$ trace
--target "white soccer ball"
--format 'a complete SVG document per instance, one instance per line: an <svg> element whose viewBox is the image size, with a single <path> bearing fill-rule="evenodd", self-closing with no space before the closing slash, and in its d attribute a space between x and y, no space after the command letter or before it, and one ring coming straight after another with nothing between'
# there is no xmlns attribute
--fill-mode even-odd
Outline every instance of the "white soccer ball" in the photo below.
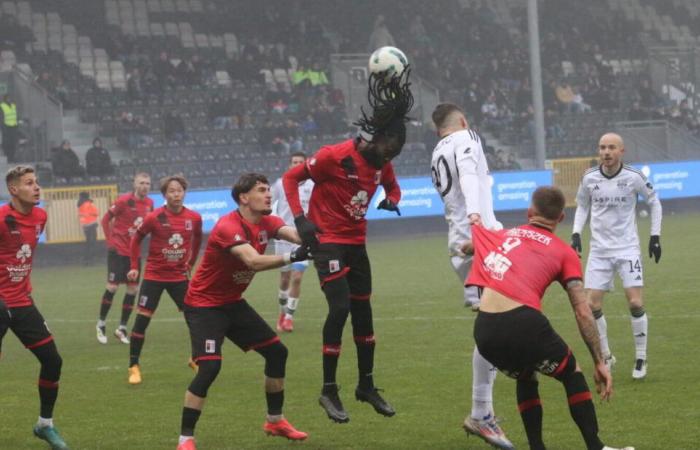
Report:
<svg viewBox="0 0 700 450"><path fill-rule="evenodd" d="M368 66L370 72L379 75L384 75L385 79L389 79L395 75L401 75L408 64L408 61L405 54L398 48L390 46L385 46L374 51L370 57Z"/></svg>

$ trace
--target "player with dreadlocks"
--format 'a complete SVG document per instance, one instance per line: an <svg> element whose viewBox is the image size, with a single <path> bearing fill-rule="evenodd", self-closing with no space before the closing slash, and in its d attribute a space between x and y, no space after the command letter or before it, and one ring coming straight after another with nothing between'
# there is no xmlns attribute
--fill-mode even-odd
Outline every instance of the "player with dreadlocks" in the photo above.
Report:
<svg viewBox="0 0 700 450"><path fill-rule="evenodd" d="M355 394L357 400L369 403L379 414L390 417L396 414L392 406L381 397L373 382L373 374L375 341L370 300L372 289L370 265L365 245L366 237L366 214L372 198L379 185L383 186L387 196L378 204L378 208L400 213L398 205L401 195L391 162L401 151L406 139L406 115L414 104L409 81L409 67L402 73L387 80L372 73L369 78L368 102L372 110L370 115L362 111L362 118L356 123L361 129L358 137L323 147L303 164L293 168L284 174L283 181L285 193L303 243L313 254L314 262L329 309L323 330L323 385L319 402L331 420L340 423L348 422L349 418L338 395L336 372L341 349L342 332L347 319L350 314L358 361L359 379ZM315 183L309 206L308 217L304 215L299 196L299 183L311 178Z"/></svg>

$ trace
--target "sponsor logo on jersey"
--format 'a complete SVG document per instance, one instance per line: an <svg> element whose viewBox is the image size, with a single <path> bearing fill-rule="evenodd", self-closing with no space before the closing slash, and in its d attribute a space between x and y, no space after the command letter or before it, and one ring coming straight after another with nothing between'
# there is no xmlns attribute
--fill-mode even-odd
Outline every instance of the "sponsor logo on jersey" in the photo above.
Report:
<svg viewBox="0 0 700 450"><path fill-rule="evenodd" d="M173 248L166 248L162 249L162 252L168 262L176 262L180 260L184 257L188 250L184 248L179 248L183 245L184 241L183 237L179 233L175 233L171 235L167 243Z"/></svg>
<svg viewBox="0 0 700 450"><path fill-rule="evenodd" d="M363 190L359 190L351 199L349 205L343 205L352 218L359 220L363 219L367 212L368 207L367 206L369 200L368 193Z"/></svg>
<svg viewBox="0 0 700 450"><path fill-rule="evenodd" d="M593 190L600 190L600 188L598 184L595 184L593 188Z"/></svg>
<svg viewBox="0 0 700 450"><path fill-rule="evenodd" d="M176 249L182 245L184 241L182 236L178 233L174 233L169 239L167 243Z"/></svg>
<svg viewBox="0 0 700 450"><path fill-rule="evenodd" d="M32 255L32 250L29 244L22 244L21 248L17 251L16 258L19 260L23 263L25 263L27 259L31 257Z"/></svg>
<svg viewBox="0 0 700 450"><path fill-rule="evenodd" d="M132 227L129 228L128 231L129 236L133 236L138 228L140 227L143 222L143 217L138 216L134 221Z"/></svg>

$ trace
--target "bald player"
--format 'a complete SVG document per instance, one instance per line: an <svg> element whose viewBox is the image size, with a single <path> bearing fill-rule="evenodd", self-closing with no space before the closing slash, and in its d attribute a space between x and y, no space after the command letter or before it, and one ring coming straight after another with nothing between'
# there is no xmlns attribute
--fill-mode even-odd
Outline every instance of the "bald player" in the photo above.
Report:
<svg viewBox="0 0 700 450"><path fill-rule="evenodd" d="M651 210L651 230L647 253L657 264L661 256L660 236L662 216L662 206L652 185L643 173L623 163L624 147L623 139L615 133L607 133L600 138L599 147L600 166L589 169L583 176L577 195L577 207L575 215L571 245L577 252L582 253L581 233L590 212L591 219L590 224L591 231L590 250L586 268L584 286L599 331L602 351L608 366L612 368L616 360L610 350L607 337L607 325L602 308L604 294L612 289L615 272L619 275L629 306L636 353L632 375L635 380L645 378L647 371L647 346L648 320L642 297L643 275L641 254L636 219L636 204L640 194Z"/></svg>

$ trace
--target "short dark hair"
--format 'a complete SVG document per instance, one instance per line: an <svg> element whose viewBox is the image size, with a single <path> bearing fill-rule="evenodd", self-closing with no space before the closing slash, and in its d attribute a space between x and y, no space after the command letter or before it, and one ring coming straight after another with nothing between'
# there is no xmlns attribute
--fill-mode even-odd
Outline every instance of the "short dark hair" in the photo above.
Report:
<svg viewBox="0 0 700 450"><path fill-rule="evenodd" d="M307 157L305 153L301 151L295 151L297 152L293 152L290 156L290 162L293 158L297 157L302 157L305 161Z"/></svg>
<svg viewBox="0 0 700 450"><path fill-rule="evenodd" d="M18 165L8 170L6 174L6 185L10 186L9 185L19 180L23 176L30 173L35 173L35 169L30 166L22 165Z"/></svg>
<svg viewBox="0 0 700 450"><path fill-rule="evenodd" d="M188 187L188 183L185 177L180 174L176 174L178 175L173 175L162 178L160 182L160 191L164 196L171 181L175 181L179 183L186 192Z"/></svg>
<svg viewBox="0 0 700 450"><path fill-rule="evenodd" d="M539 215L549 220L558 220L563 212L566 202L564 194L558 187L552 186L541 186L536 189L532 195L532 205Z"/></svg>
<svg viewBox="0 0 700 450"><path fill-rule="evenodd" d="M453 103L442 103L438 104L432 114L432 120L435 125L437 129L443 128L446 124L446 120L452 113L457 112L464 114L464 111L460 107Z"/></svg>
<svg viewBox="0 0 700 450"><path fill-rule="evenodd" d="M261 183L269 185L269 181L265 175L258 173L248 173L241 175L232 188L231 195L234 200L238 204L240 200L240 195L246 193L250 192L258 183Z"/></svg>

